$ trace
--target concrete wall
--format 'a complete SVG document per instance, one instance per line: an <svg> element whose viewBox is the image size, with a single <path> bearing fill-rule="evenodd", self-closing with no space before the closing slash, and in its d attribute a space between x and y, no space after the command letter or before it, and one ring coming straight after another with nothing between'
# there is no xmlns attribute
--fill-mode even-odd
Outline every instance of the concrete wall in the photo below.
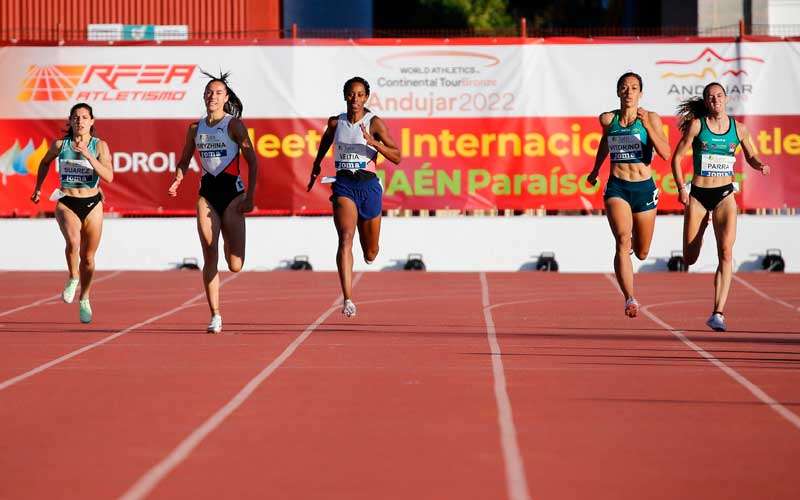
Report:
<svg viewBox="0 0 800 500"><path fill-rule="evenodd" d="M552 217L445 217L383 218L380 255L372 267L364 264L360 249L354 250L356 270L387 270L400 268L410 253L422 253L428 269L434 271L516 271L530 266L541 251L554 251L562 272L612 272L613 240L606 219L598 216ZM193 218L119 219L105 219L103 238L97 260L98 269L162 270L172 268L185 257L194 257L203 262ZM296 255L307 255L315 270L335 270L336 234L330 217L261 217L247 219L247 250L245 270L270 270L284 267ZM64 270L63 241L54 219L1 219L0 270ZM739 216L737 241L734 249L735 269L757 270L766 248L781 248L789 272L800 272L800 216L752 216ZM660 216L657 220L651 253L645 262L633 261L639 271L664 271L671 251L681 248L682 216ZM717 264L712 229L705 236L703 251L694 271L712 272Z"/></svg>

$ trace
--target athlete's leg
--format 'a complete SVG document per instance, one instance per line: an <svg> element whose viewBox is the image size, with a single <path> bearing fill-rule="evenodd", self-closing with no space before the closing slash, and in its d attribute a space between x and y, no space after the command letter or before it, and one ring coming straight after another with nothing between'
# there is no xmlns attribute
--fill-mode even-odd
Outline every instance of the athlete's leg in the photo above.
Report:
<svg viewBox="0 0 800 500"><path fill-rule="evenodd" d="M81 287L80 300L87 299L89 295L95 268L95 255L100 243L102 233L103 221L103 202L98 202L84 220L81 232L80 259L80 281Z"/></svg>
<svg viewBox="0 0 800 500"><path fill-rule="evenodd" d="M355 203L350 199L343 196L336 196L333 202L333 211L334 221L338 236L338 245L336 261L343 295L345 300L350 300L352 297L352 270L353 266L352 245L357 225L358 215Z"/></svg>
<svg viewBox="0 0 800 500"><path fill-rule="evenodd" d="M230 271L234 272L238 272L242 269L245 258L246 228L245 219L245 215L240 212L240 205L245 195L241 194L231 202L225 210L222 220L221 230L224 243L224 254Z"/></svg>
<svg viewBox="0 0 800 500"><path fill-rule="evenodd" d="M616 247L614 259L615 274L619 285L626 300L633 298L633 271L630 256L633 219L630 206L624 199L616 197L605 199L606 210L611 229L616 241Z"/></svg>
<svg viewBox="0 0 800 500"><path fill-rule="evenodd" d="M199 197L197 204L197 226L204 259L203 268L203 281L208 303L212 316L219 314L219 286L218 263L218 243L221 225L220 219L211 206L203 197Z"/></svg>
<svg viewBox="0 0 800 500"><path fill-rule="evenodd" d="M708 212L697 199L690 196L688 204L685 209L684 216L683 239L683 256L687 267L696 263L702 246L702 242L704 233L708 224Z"/></svg>
<svg viewBox="0 0 800 500"><path fill-rule="evenodd" d="M379 242L381 223L381 215L368 220L359 219L357 224L360 242L365 261L372 263L377 257L379 250Z"/></svg>
<svg viewBox="0 0 800 500"><path fill-rule="evenodd" d="M633 225L632 228L632 244L634 252L639 260L643 260L648 256L653 236L657 210L654 209L632 214Z"/></svg>
<svg viewBox="0 0 800 500"><path fill-rule="evenodd" d="M719 263L715 275L715 291L714 312L723 312L726 304L732 278L733 266L732 250L736 236L737 208L733 194L724 198L714 210L712 214L712 219L717 245Z"/></svg>
<svg viewBox="0 0 800 500"><path fill-rule="evenodd" d="M65 240L65 253L69 275L71 279L79 279L79 266L81 234L82 223L76 214L62 203L57 203L55 209L55 216L62 234Z"/></svg>

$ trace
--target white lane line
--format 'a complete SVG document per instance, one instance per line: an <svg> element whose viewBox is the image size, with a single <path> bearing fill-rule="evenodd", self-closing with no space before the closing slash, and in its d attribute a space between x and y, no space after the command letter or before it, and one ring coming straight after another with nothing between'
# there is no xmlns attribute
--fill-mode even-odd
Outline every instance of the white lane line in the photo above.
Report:
<svg viewBox="0 0 800 500"><path fill-rule="evenodd" d="M60 357L36 367L24 373L12 378L6 380L0 383L0 391L4 390L24 380L88 351L113 340L130 332L171 315L177 312L192 306L199 299L205 297L205 291L193 297L182 304L168 311L152 317L144 321L140 322L100 340L73 351ZM240 275L236 274L220 283L220 287L225 284L235 279Z"/></svg>
<svg viewBox="0 0 800 500"><path fill-rule="evenodd" d="M785 419L796 428L800 431L800 417L780 403L776 401L758 386L729 366L690 340L685 336L683 331L676 329L648 310L653 307L676 304L686 302L684 301L675 301L649 305L641 308L640 311L646 315L652 320L677 338L682 342L745 388L754 396ZM604 275L616 286L616 283L608 274Z"/></svg>
<svg viewBox="0 0 800 500"><path fill-rule="evenodd" d="M36 301L7 311L0 312L0 317L8 315L16 312L47 303L48 302L57 299L61 300L61 293L42 299ZM124 271L115 271L108 275L93 280L93 284L101 282L112 278L122 273Z"/></svg>
<svg viewBox="0 0 800 500"><path fill-rule="evenodd" d="M775 302L795 311L800 311L800 307L797 307L780 299L771 296L763 292L747 281L733 273L733 279L740 283L761 297L767 300Z"/></svg>
<svg viewBox="0 0 800 500"><path fill-rule="evenodd" d="M481 271L480 276L482 291L482 302L488 341L491 351L492 368L494 383L494 391L498 413L498 423L500 431L500 442L504 460L508 495L509 500L530 500L530 496L521 453L517 438L517 433L514 422L511 403L508 393L500 347L498 342L490 304L488 284L485 273Z"/></svg>
<svg viewBox="0 0 800 500"><path fill-rule="evenodd" d="M343 296L339 295L330 308L325 311L285 348L286 349L255 376L230 400L203 423L193 431L182 441L163 459L144 474L119 498L123 500L143 499L173 470L178 466L201 444L204 439L216 429L248 399L257 388L290 357L295 351L311 334L318 327L335 311L340 309ZM352 282L354 288L364 273L359 273Z"/></svg>

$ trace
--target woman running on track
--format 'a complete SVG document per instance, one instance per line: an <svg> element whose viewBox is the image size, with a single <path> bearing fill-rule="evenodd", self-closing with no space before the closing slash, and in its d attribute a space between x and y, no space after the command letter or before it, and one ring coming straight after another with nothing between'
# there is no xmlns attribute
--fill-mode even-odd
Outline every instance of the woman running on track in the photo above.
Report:
<svg viewBox="0 0 800 500"><path fill-rule="evenodd" d="M734 182L735 153L740 143L744 152L745 159L750 166L764 175L769 175L769 167L760 161L750 135L743 124L736 121L726 113L727 96L724 87L715 81L704 88L702 98L698 97L683 102L679 107L680 122L679 127L683 134L672 157L672 171L679 190L679 201L685 206L683 236L683 255L687 265L693 265L698 259L710 212L717 245L718 264L714 279L715 290L713 312L705 323L714 331L726 331L724 312L733 272L732 250L736 234L737 205L733 194L736 189ZM687 191L680 165L690 147L692 151L693 175L691 179L691 190Z"/></svg>
<svg viewBox="0 0 800 500"><path fill-rule="evenodd" d="M203 280L211 316L207 329L208 333L219 333L223 330L219 303L218 244L220 233L224 239L224 253L230 272L240 272L245 258L245 213L252 211L257 174L257 159L246 128L240 119L243 107L241 102L227 84L228 72L217 78L204 72L211 79L205 87L204 98L207 116L189 126L181 158L177 166L175 178L168 191L171 197L176 195L195 150L198 149L203 171L197 204L197 227L204 258L203 271ZM239 160L240 150L248 165L248 185L246 190L240 177Z"/></svg>
<svg viewBox="0 0 800 500"><path fill-rule="evenodd" d="M336 174L332 197L334 221L338 236L337 266L344 299L342 313L347 317L356 316L356 307L352 300L352 270L353 266L352 243L357 228L365 261L370 265L378 255L382 205L382 187L375 173L375 162L379 153L395 164L400 164L401 154L393 139L385 122L364 107L370 95L369 84L363 78L355 77L346 81L343 90L347 108L346 113L330 117L314 162L308 185L310 191L321 171L321 162L331 146L335 142L335 164Z"/></svg>
<svg viewBox="0 0 800 500"><path fill-rule="evenodd" d="M643 89L642 78L637 74L629 72L622 75L617 81L617 94L620 99L620 109L603 113L598 117L603 131L593 169L587 181L594 185L606 156L611 155L611 170L604 194L606 212L616 243L614 266L616 278L625 299L624 313L631 318L638 316L639 302L634 298L633 271L630 254L634 253L640 261L648 256L653 234L658 200L658 190L653 180L650 165L654 151L665 160L669 158L669 144L663 132L661 119L657 113L638 107Z"/></svg>
<svg viewBox="0 0 800 500"><path fill-rule="evenodd" d="M58 200L55 209L55 217L66 243L65 252L69 276L62 292L62 300L68 304L73 301L79 281L81 286L79 301L79 318L82 323L89 323L92 319L92 310L89 297L95 268L95 255L101 239L103 220L103 197L98 185L101 179L110 183L114 179L110 152L107 144L95 136L93 110L88 104L78 103L70 109L68 128L64 137L53 142L40 163L35 186L31 199L35 203L40 202L40 191L52 161L57 160L61 187L50 198Z"/></svg>

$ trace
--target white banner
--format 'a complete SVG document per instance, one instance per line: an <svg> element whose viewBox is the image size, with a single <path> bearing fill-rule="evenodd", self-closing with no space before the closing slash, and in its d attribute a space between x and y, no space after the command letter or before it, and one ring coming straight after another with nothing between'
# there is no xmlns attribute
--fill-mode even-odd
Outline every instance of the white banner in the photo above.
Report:
<svg viewBox="0 0 800 500"><path fill-rule="evenodd" d="M342 83L356 74L371 82L371 109L385 117L507 117L592 116L619 106L615 90L616 79L627 70L639 73L645 82L642 106L666 115L673 114L679 101L699 94L706 83L717 80L727 87L731 114L800 115L798 43L789 42L701 43L620 43L485 45L440 44L400 46L394 45L220 46L0 47L0 64L5 74L0 83L0 118L64 118L72 104L82 100L94 106L99 117L140 119L191 118L204 114L202 91L207 80L199 71L231 71L230 84L243 101L245 118L316 118L335 114L343 110Z"/></svg>

